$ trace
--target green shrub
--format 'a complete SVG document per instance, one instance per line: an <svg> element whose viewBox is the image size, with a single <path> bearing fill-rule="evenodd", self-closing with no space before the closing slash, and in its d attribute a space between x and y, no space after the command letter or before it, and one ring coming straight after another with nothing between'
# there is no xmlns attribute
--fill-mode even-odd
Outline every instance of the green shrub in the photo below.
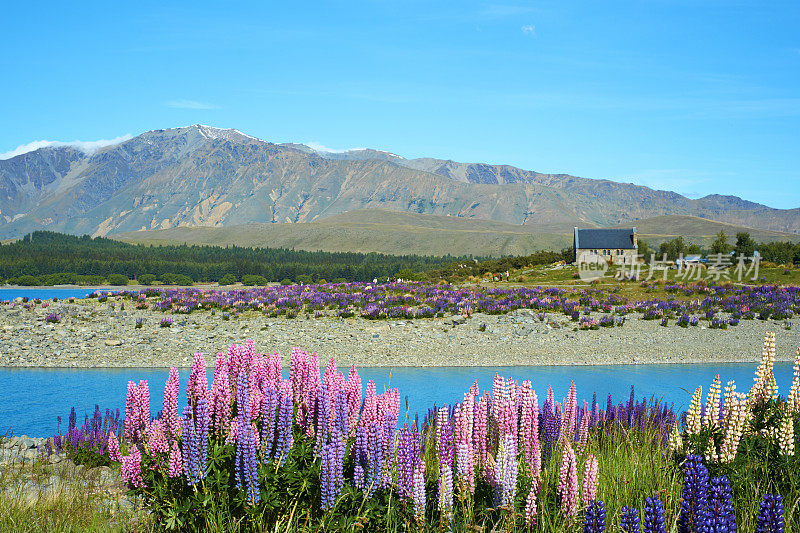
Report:
<svg viewBox="0 0 800 533"><path fill-rule="evenodd" d="M31 275L23 275L9 281L17 285L26 286L34 286L40 283L38 278Z"/></svg>
<svg viewBox="0 0 800 533"><path fill-rule="evenodd" d="M285 278L280 281L280 282L281 285L285 286L292 285L292 281L290 279L286 278Z"/></svg>
<svg viewBox="0 0 800 533"><path fill-rule="evenodd" d="M160 276L160 280L162 284L168 285L172 285L176 284L175 280L176 274L170 273L165 273Z"/></svg>
<svg viewBox="0 0 800 533"><path fill-rule="evenodd" d="M247 286L262 286L267 285L268 281L265 277L258 275L246 275L242 277L242 283Z"/></svg>
<svg viewBox="0 0 800 533"><path fill-rule="evenodd" d="M151 274L144 274L138 277L138 282L142 285L149 285L153 284L156 280L157 278L155 275Z"/></svg>
<svg viewBox="0 0 800 533"><path fill-rule="evenodd" d="M225 285L230 285L234 284L238 281L237 280L236 276L230 273L227 274L226 274L219 280L218 284L222 286Z"/></svg>
<svg viewBox="0 0 800 533"><path fill-rule="evenodd" d="M163 284L169 285L190 286L193 284L193 280L188 276L181 274L166 273L161 276L161 280Z"/></svg>
<svg viewBox="0 0 800 533"><path fill-rule="evenodd" d="M109 284L113 285L122 286L129 284L129 278L124 275L115 273L108 276L108 280Z"/></svg>
<svg viewBox="0 0 800 533"><path fill-rule="evenodd" d="M175 283L180 286L192 286L194 282L189 276L181 274L177 274L175 278Z"/></svg>
<svg viewBox="0 0 800 533"><path fill-rule="evenodd" d="M301 274L296 276L295 280L297 283L308 284L312 284L313 282L312 277L309 275L305 274Z"/></svg>

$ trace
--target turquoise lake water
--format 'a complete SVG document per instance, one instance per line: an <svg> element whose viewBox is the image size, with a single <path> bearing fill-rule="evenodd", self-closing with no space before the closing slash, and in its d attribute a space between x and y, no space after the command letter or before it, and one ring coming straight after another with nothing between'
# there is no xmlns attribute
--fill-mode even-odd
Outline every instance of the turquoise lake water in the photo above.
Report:
<svg viewBox="0 0 800 533"><path fill-rule="evenodd" d="M55 298L63 299L71 297L82 298L95 291L96 287L68 288L46 288L38 289L32 288L0 288L0 301L7 301L12 300L18 297L26 297L30 299L40 299L45 300Z"/></svg>
<svg viewBox="0 0 800 533"><path fill-rule="evenodd" d="M521 380L530 378L542 405L550 383L558 400L566 396L571 380L575 379L579 400L585 399L591 403L593 393L597 393L599 402L605 407L607 393L611 393L616 404L630 396L630 385L635 385L636 398L657 398L675 404L676 409L686 410L694 387L701 384L705 392L715 374L719 373L723 382L735 379L739 390L748 391L753 381L755 363L716 365L633 365L568 367L564 366L529 367L369 368L358 369L365 389L368 379L373 379L379 392L389 385L399 388L401 400L401 420L405 417L407 403L411 418L418 411L421 418L430 406L458 402L475 379L482 390L490 390L495 373ZM0 368L0 435L9 430L15 435L46 436L56 433L58 415L66 422L71 407L75 406L80 420L85 412L91 415L97 403L104 412L106 407L123 409L128 380L148 379L153 416L161 409L164 385L168 374L168 369L30 369ZM777 363L775 372L781 394L786 395L791 384L792 363ZM182 369L180 373L182 394L181 405L185 405L185 388L189 369ZM209 369L209 383L213 377L213 369Z"/></svg>

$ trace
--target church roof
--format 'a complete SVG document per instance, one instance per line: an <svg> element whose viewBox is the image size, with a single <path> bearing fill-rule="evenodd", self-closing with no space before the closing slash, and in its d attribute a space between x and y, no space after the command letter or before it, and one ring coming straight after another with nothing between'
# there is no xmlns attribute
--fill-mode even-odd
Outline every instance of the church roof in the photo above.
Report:
<svg viewBox="0 0 800 533"><path fill-rule="evenodd" d="M634 238L636 232L636 228L616 229L581 229L575 228L574 233L574 241L575 249L635 249Z"/></svg>

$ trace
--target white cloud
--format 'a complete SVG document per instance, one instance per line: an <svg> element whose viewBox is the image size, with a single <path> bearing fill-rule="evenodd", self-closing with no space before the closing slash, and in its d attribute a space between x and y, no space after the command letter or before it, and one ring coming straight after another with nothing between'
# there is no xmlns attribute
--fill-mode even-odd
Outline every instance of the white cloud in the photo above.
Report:
<svg viewBox="0 0 800 533"><path fill-rule="evenodd" d="M534 37L536 36L535 26L533 25L525 25L521 27L522 32L528 35L530 35Z"/></svg>
<svg viewBox="0 0 800 533"><path fill-rule="evenodd" d="M342 153L359 150L363 150L366 149L362 147L343 149L338 149L330 148L318 142L306 142L305 145L314 150L319 152L336 153Z"/></svg>
<svg viewBox="0 0 800 533"><path fill-rule="evenodd" d="M70 146L80 150L88 154L92 154L99 149L107 146L119 144L132 138L132 134L127 134L111 139L102 139L94 141L73 141L69 142L41 140L33 141L24 145L20 145L15 149L0 154L0 160L9 159L16 156L46 147Z"/></svg>
<svg viewBox="0 0 800 533"><path fill-rule="evenodd" d="M185 109L205 110L214 109L218 109L218 106L209 103L192 100L184 99L177 99L166 102L167 106L172 108Z"/></svg>

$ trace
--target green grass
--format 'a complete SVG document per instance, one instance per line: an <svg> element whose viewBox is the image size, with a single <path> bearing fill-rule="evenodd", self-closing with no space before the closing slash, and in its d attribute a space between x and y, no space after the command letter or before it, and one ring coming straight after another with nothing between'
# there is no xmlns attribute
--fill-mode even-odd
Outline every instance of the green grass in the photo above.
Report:
<svg viewBox="0 0 800 533"><path fill-rule="evenodd" d="M143 533L159 529L151 522L146 512L118 504L119 493L107 495L106 488L101 482L97 470L79 468L70 470L58 468L37 461L23 466L4 465L0 471L0 531L11 533L34 532L93 532L126 531ZM59 481L54 490L48 486L54 475ZM24 483L28 490L21 490Z"/></svg>
<svg viewBox="0 0 800 533"><path fill-rule="evenodd" d="M639 282L620 282L611 277L605 277L595 282L590 283L574 277L578 268L569 265L556 270L549 266L541 266L525 268L511 273L510 283L500 282L487 283L491 285L502 286L508 285L557 287L562 288L598 288L614 290L615 293L632 301L636 301L658 297L673 297L677 299L695 299L699 296L686 297L681 294L671 294L664 291L663 286L682 283L691 285L696 281L679 278L677 270L667 270L667 281L663 281L663 271L655 271L653 279L648 281L650 288L643 288ZM757 280L743 279L741 283L732 276L730 282L735 284L750 285L771 285L794 286L800 285L800 268L790 268L787 275L784 267L761 266ZM642 265L641 279L647 278L649 273L649 265ZM723 284L727 281L722 279L719 283Z"/></svg>

